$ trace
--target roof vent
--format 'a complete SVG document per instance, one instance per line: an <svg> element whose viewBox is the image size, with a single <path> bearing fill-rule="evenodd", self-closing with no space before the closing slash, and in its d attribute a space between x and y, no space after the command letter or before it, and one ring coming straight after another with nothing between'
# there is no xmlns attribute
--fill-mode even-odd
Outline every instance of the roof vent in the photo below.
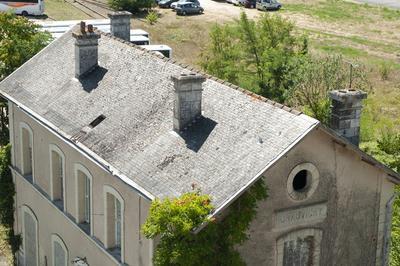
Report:
<svg viewBox="0 0 400 266"><path fill-rule="evenodd" d="M90 128L94 128L95 127L103 121L106 117L103 115L101 115L99 116L90 123L89 126Z"/></svg>
<svg viewBox="0 0 400 266"><path fill-rule="evenodd" d="M85 22L81 21L79 25L74 28L72 35L75 39L75 77L79 78L95 69L98 65L98 39L100 38L100 34L95 32L94 31L93 25L86 26Z"/></svg>

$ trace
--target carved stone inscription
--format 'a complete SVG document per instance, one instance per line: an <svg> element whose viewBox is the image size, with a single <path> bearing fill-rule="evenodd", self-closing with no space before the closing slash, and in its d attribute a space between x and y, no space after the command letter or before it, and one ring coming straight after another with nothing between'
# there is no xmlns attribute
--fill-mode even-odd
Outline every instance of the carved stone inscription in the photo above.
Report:
<svg viewBox="0 0 400 266"><path fill-rule="evenodd" d="M288 227L297 225L302 224L308 224L312 222L316 222L321 221L326 218L327 214L327 208L325 204L318 204L316 205L310 206L291 210L281 211L276 214L276 222L275 220L276 227Z"/></svg>

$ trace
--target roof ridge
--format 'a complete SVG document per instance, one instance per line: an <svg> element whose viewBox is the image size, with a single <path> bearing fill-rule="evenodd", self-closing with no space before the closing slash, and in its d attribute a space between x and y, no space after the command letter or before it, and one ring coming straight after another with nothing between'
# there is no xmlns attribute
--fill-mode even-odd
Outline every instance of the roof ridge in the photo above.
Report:
<svg viewBox="0 0 400 266"><path fill-rule="evenodd" d="M161 54L146 49L140 46L112 35L111 33L107 33L100 30L96 29L97 32L110 38L118 41L127 45L135 48L157 57L165 61L179 66L190 71L196 72L196 73L204 75L208 79L210 79L223 85L225 85L233 89L241 92L253 98L267 103L273 106L286 111L295 115L300 115L304 113L293 108L279 103L263 96L257 94L253 92L240 87L227 81L220 79L201 70L200 70L193 66L178 61L174 59L165 57Z"/></svg>

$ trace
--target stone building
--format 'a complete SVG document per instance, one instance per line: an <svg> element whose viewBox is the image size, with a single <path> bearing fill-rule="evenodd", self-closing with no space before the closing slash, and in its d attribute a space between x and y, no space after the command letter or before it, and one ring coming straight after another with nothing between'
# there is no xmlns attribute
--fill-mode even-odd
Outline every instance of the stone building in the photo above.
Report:
<svg viewBox="0 0 400 266"><path fill-rule="evenodd" d="M18 255L20 265L150 265L156 244L142 236L139 229L145 220L152 200L156 198L174 197L191 190L192 183L211 196L215 209L211 215L218 217L228 210L230 205L258 179L263 178L269 189L269 198L259 204L258 214L249 231L250 238L239 250L249 265L386 265L389 244L391 213L395 184L399 184L400 176L358 148L359 121L363 92L347 90L332 92L333 106L332 130L324 127L316 120L301 113L210 76L202 74L186 66L135 46L110 34L93 31L92 27L81 24L55 41L0 83L0 93L9 102L10 136L12 147L12 171L16 187L15 231L22 234L23 241Z"/></svg>

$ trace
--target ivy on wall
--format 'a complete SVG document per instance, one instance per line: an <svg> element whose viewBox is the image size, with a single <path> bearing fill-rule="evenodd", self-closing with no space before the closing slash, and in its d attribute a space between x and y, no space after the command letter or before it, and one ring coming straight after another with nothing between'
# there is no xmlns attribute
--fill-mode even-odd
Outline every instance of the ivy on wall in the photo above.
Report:
<svg viewBox="0 0 400 266"><path fill-rule="evenodd" d="M202 194L198 191L186 193L179 197L172 199L168 198L162 201L157 199L153 201L148 218L142 228L145 237L153 239L159 237L160 241L157 247L154 258L154 264L159 266L170 265L200 266L203 265L228 266L245 265L245 263L235 248L249 238L247 232L251 222L255 218L257 211L257 202L267 198L267 189L263 179L260 179L251 187L237 200L230 206L222 220L218 221L209 216L213 209L210 196ZM194 233L195 229L205 223L208 223L200 232Z"/></svg>
<svg viewBox="0 0 400 266"><path fill-rule="evenodd" d="M14 222L14 201L15 189L10 168L9 167L11 164L11 145L9 144L5 146L0 146L0 252L7 260L10 265L14 264L14 258L13 254L18 250L20 243L20 236L14 234L13 226Z"/></svg>

